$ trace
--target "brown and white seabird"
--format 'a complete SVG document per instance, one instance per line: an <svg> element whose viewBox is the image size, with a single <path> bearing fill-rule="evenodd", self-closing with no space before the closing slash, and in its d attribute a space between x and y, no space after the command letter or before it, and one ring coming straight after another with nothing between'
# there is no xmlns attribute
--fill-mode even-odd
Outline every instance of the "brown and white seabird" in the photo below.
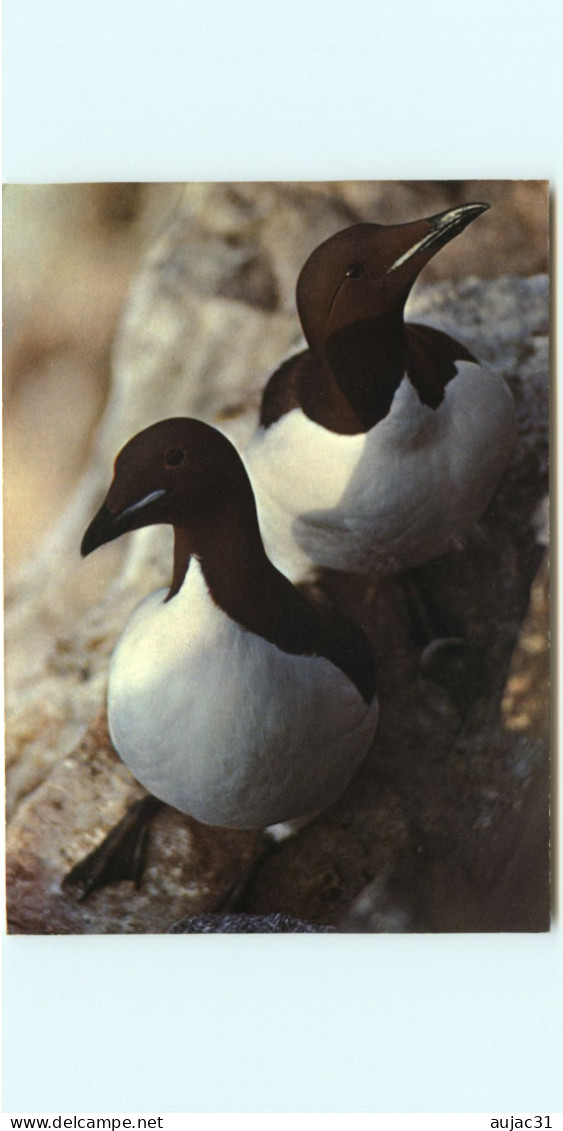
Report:
<svg viewBox="0 0 563 1131"><path fill-rule="evenodd" d="M172 586L149 595L134 611L113 654L109 674L108 713L111 738L123 761L153 796L118 832L110 834L109 849L123 850L128 858L111 871L104 848L96 850L67 877L67 884L80 886L84 895L110 878L139 877L143 815L151 815L160 800L206 824L235 828L264 827L328 808L340 795L365 756L376 730L378 711L372 650L361 628L328 607L313 604L271 564L263 548L252 489L240 457L224 434L194 419L175 418L156 423L135 436L116 458L114 477L105 501L83 536L83 556L127 532L153 524L171 524L175 532Z"/></svg>
<svg viewBox="0 0 563 1131"><path fill-rule="evenodd" d="M416 222L387 226L367 222L342 230L322 243L306 261L297 283L297 307L309 348L288 359L270 378L263 396L259 426L244 456L254 488L265 546L274 563L296 582L322 567L360 574L391 573L415 567L457 546L484 512L507 462L515 439L515 414L512 396L504 380L479 364L466 347L438 329L404 322L404 307L415 279L434 254L488 208L487 204L471 203Z"/></svg>

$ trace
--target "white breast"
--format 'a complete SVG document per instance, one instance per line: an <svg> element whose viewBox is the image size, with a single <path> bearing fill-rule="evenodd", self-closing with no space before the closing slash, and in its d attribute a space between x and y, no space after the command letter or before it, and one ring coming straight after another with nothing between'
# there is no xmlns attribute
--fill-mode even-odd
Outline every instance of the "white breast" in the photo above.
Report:
<svg viewBox="0 0 563 1131"><path fill-rule="evenodd" d="M389 415L366 434L345 437L318 426L296 408L267 429L257 431L244 458L254 487L263 537L270 557L293 581L304 577L315 565L361 573L394 571L415 566L446 551L481 516L506 465L515 437L515 415L511 393L503 380L473 363L457 362L458 375L447 385L443 402L436 411L422 404L406 375L397 391Z"/></svg>
<svg viewBox="0 0 563 1131"><path fill-rule="evenodd" d="M233 827L258 827L279 822L326 807L339 796L369 747L377 723L377 703L367 706L353 684L326 659L291 656L232 622L210 599L199 564L193 558L183 587L172 600L164 604L165 590L154 594L138 607L115 650L110 671L108 705L110 732L117 751L141 783L156 796L205 823Z"/></svg>

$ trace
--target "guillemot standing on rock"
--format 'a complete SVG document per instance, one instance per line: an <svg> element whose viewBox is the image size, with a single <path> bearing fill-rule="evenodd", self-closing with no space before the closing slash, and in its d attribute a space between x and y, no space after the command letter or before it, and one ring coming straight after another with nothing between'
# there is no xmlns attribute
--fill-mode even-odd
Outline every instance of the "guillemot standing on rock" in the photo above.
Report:
<svg viewBox="0 0 563 1131"><path fill-rule="evenodd" d="M204 823L233 828L262 827L322 810L338 798L363 759L375 733L378 711L372 650L361 628L332 610L312 604L268 561L260 536L253 493L240 457L225 436L202 422L178 417L157 423L135 436L118 455L108 496L83 537L83 556L128 531L163 522L174 526L174 567L171 587L151 594L135 610L113 654L109 675L108 714L111 738L123 761L153 796ZM106 863L97 849L66 878L87 892L107 881ZM133 876L138 880L138 835L126 816L123 831ZM146 804L150 816L158 803L152 797Z"/></svg>
<svg viewBox="0 0 563 1131"><path fill-rule="evenodd" d="M290 358L272 375L263 395L259 427L244 456L255 491L262 534L270 558L295 582L320 567L360 574L391 573L417 566L453 548L484 512L508 460L515 437L515 416L512 395L502 378L484 370L466 348L438 329L404 322L404 307L415 279L434 254L490 206L474 202L416 222L391 226L363 223L339 232L320 245L306 261L297 282L297 306L309 349Z"/></svg>

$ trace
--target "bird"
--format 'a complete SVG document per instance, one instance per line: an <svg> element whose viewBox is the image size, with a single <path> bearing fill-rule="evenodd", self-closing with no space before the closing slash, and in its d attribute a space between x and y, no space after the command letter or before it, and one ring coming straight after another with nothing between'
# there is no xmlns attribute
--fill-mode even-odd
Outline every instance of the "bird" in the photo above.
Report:
<svg viewBox="0 0 563 1131"><path fill-rule="evenodd" d="M504 379L483 367L465 346L437 328L404 322L405 303L421 269L444 246L490 207L485 203L469 203L420 220L388 226L372 223L359 223L335 233L313 251L300 271L296 292L298 312L308 348L290 357L272 375L263 392L258 426L243 455L254 488L265 546L272 560L295 584L314 577L319 568L361 575L393 574L412 569L463 545L469 531L483 515L508 461L515 439L515 411L512 395Z"/></svg>
<svg viewBox="0 0 563 1131"><path fill-rule="evenodd" d="M230 828L261 828L311 815L330 806L342 793L368 751L376 731L378 711L373 650L361 626L329 606L313 603L270 563L262 543L252 488L239 454L226 435L202 421L180 417L157 422L135 435L118 454L106 499L84 533L80 552L84 556L128 532L154 524L171 524L174 534L172 584L145 597L130 617L111 657L107 698L109 732L117 753L149 794L106 840L66 876L65 886L80 886L84 895L115 878L141 879L147 821L163 802L204 824Z"/></svg>

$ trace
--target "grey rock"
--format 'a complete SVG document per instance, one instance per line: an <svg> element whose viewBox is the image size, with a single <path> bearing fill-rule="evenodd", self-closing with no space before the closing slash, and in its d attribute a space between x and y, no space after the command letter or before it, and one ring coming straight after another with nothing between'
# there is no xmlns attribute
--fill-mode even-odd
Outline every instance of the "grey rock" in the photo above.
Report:
<svg viewBox="0 0 563 1131"><path fill-rule="evenodd" d="M220 933L332 933L336 928L326 925L309 923L288 915L276 914L257 916L241 913L227 913L223 914L191 916L175 923L168 929L171 934Z"/></svg>

